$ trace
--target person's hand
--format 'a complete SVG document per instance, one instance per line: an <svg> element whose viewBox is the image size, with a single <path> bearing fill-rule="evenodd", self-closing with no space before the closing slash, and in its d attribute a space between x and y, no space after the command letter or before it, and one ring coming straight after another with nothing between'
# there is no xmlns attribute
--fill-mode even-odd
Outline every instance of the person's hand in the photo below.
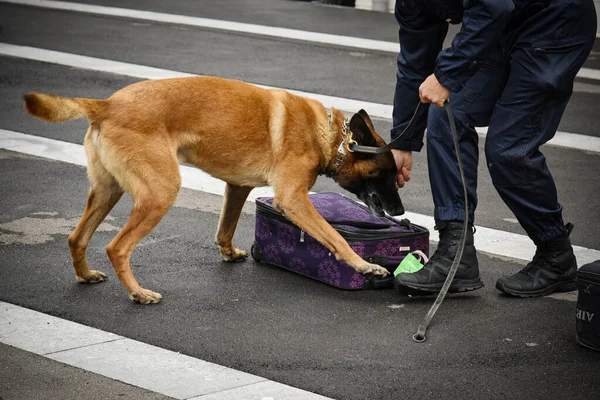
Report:
<svg viewBox="0 0 600 400"><path fill-rule="evenodd" d="M440 84L436 78L435 74L431 74L419 87L419 94L421 102L426 104L430 103L442 108L444 107L444 103L448 100L450 95L450 91Z"/></svg>
<svg viewBox="0 0 600 400"><path fill-rule="evenodd" d="M397 168L398 172L396 178L396 182L397 188L402 188L405 183L409 181L411 177L411 173L413 162L412 152L408 151L392 149L392 154L394 158Z"/></svg>

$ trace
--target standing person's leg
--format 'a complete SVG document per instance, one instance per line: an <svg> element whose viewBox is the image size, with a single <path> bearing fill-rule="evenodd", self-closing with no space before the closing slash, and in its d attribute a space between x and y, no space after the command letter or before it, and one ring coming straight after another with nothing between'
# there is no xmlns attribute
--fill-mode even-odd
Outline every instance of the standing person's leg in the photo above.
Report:
<svg viewBox="0 0 600 400"><path fill-rule="evenodd" d="M562 217L562 207L558 201L557 190L540 147L553 137L572 92L575 76L589 54L594 41L596 28L595 13L582 10L577 21L573 20L570 28L576 32L569 32L565 27L569 27L568 21L561 21L557 9L553 21L566 33L563 39L557 39L516 47L511 56L511 72L505 89L495 108L491 119L486 142L486 155L488 168L494 184L498 192L537 247L533 261L517 274L499 279L495 287L505 293L522 297L538 297L560 291L573 290L576 271L576 263L569 237L572 226L565 226ZM574 7L580 6L578 1L573 3L570 10L572 16ZM556 33L549 31L548 36L552 37Z"/></svg>
<svg viewBox="0 0 600 400"><path fill-rule="evenodd" d="M445 110L435 106L429 107L427 138L427 152L430 182L435 207L434 214L440 237L437 250L423 269L415 273L399 274L394 281L396 289L401 292L421 291L426 292L438 292L442 287L456 253L465 220L469 224L468 235L460 266L450 288L450 292L474 290L483 287L479 274L473 235L474 212L477 205L477 168L479 155L478 136L474 127L488 125L493 108L503 89L508 75L508 64L504 59L500 48L496 48L480 69L466 84L460 92L451 94L450 103L455 117L467 187L469 215L465 217L463 188L448 118Z"/></svg>

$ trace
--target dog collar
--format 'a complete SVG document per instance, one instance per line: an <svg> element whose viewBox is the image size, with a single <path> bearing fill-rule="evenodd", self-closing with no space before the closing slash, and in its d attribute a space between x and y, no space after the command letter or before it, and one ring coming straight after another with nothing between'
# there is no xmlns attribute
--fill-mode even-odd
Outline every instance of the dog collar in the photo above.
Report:
<svg viewBox="0 0 600 400"><path fill-rule="evenodd" d="M335 177L343 165L347 154L347 151L352 152L347 144L356 144L352 137L352 132L349 126L350 118L346 117L342 126L341 135L342 133L342 140L338 148L336 157L333 162L333 166L336 167L334 171L329 170L326 174L326 176L333 178ZM331 112L328 112L328 122L331 130L332 128L332 116Z"/></svg>

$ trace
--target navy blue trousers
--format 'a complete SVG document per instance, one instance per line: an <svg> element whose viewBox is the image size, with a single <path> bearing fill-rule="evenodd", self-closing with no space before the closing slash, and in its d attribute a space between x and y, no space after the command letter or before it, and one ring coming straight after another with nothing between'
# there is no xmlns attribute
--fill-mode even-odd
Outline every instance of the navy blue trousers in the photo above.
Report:
<svg viewBox="0 0 600 400"><path fill-rule="evenodd" d="M501 42L474 76L467 81L461 91L451 94L450 103L454 111L468 190L469 221L473 222L477 201L478 136L474 127L488 126L485 148L486 163L496 190L534 242L538 244L566 234L562 216L562 206L558 201L556 187L540 147L554 136L573 89L573 82L578 71L591 51L596 35L596 16L591 1L556 1L519 32L507 49L507 42ZM437 221L465 220L463 191L447 115L444 110L430 105L427 124L427 143L429 174L435 207L434 216ZM574 16L569 3L576 3L579 8ZM580 2L591 4L591 9L582 9Z"/></svg>

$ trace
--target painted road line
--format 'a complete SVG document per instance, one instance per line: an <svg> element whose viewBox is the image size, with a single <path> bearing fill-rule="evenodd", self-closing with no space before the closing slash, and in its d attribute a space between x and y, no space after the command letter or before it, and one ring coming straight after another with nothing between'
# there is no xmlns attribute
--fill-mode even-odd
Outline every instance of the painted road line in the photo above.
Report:
<svg viewBox="0 0 600 400"><path fill-rule="evenodd" d="M0 129L0 148L21 153L87 167L87 161L84 149L82 145L61 141ZM225 188L225 183L196 168L180 165L180 171L182 179L182 186L191 189L219 195L223 195ZM258 197L265 196L273 196L273 191L269 188L255 188L248 198L253 201Z"/></svg>
<svg viewBox="0 0 600 400"><path fill-rule="evenodd" d="M79 165L86 165L84 150L82 145L65 142L7 130L0 129L0 148L21 153ZM526 236L478 226L477 231L477 250L499 256L526 261L531 260L535 251L535 246ZM225 186L223 181L214 178L202 171L192 167L180 166L182 178L182 187L223 196ZM434 242L438 241L437 232L434 228L435 222L432 216L408 212L401 217L408 218L414 223L427 227L430 231L430 239ZM600 251L578 246L573 246L579 265L582 265L600 259ZM255 188L249 195L249 201L254 201L257 197L274 195L271 187Z"/></svg>
<svg viewBox="0 0 600 400"><path fill-rule="evenodd" d="M399 49L399 43L328 34L308 31L260 25L171 14L122 8L121 8L57 1L35 0L1 0L0 2L32 6L49 9L73 11L83 13L148 21L214 29L281 38L355 48L397 53Z"/></svg>
<svg viewBox="0 0 600 400"><path fill-rule="evenodd" d="M38 355L177 399L207 400L212 399L238 399L239 390L249 393L256 394L259 399L268 396L279 399L296 399L325 400L325 397L216 364L181 354L80 324L0 301L0 342Z"/></svg>
<svg viewBox="0 0 600 400"><path fill-rule="evenodd" d="M0 0L0 2L39 7L49 9L73 11L83 13L140 20L174 24L236 32L289 39L367 50L375 50L397 54L400 48L399 43L322 33L300 30L220 20L131 9L103 6L58 1L38 0ZM582 68L577 75L578 77L593 80L600 80L600 70Z"/></svg>
<svg viewBox="0 0 600 400"><path fill-rule="evenodd" d="M158 79L180 77L199 76L193 74L170 70L85 56L25 46L19 46L0 42L0 55L15 57L36 61L44 62L101 72L118 74L143 79ZM283 89L298 95L316 100L327 106L350 112L354 112L364 108L373 117L391 119L393 106L383 104L343 98L288 89ZM559 131L552 140L547 144L590 152L600 153L600 138L584 135ZM485 127L477 130L483 138L487 131ZM256 84L260 87L274 89L278 88Z"/></svg>
<svg viewBox="0 0 600 400"><path fill-rule="evenodd" d="M600 137L597 137L579 134L557 131L555 135L546 145L571 149L594 153L600 153ZM487 127L476 128L479 137L485 138L487 136L488 128Z"/></svg>
<svg viewBox="0 0 600 400"><path fill-rule="evenodd" d="M578 78L581 78L593 80L600 80L600 70L585 68L581 68L577 75Z"/></svg>

